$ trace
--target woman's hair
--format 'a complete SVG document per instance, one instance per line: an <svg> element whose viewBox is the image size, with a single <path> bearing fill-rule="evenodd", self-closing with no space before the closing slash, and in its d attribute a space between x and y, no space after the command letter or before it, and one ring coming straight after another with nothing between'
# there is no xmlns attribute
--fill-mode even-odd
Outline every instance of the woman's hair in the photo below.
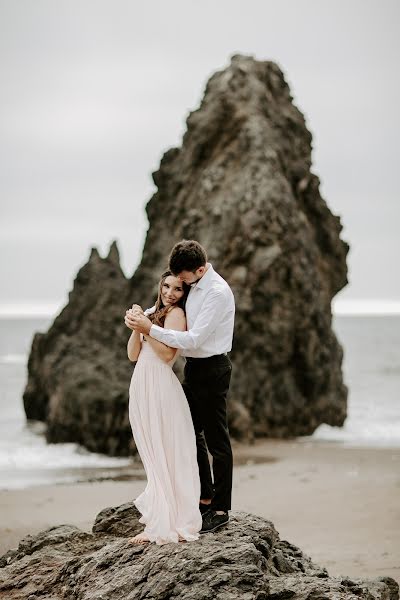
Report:
<svg viewBox="0 0 400 600"><path fill-rule="evenodd" d="M183 296L179 300L178 302L172 305L164 306L161 295L162 288L167 277L170 276L175 276L169 269L162 274L159 284L158 291L158 296L155 305L155 312L147 316L153 324L164 327L165 318L170 309L175 306L180 306L184 311L187 297L191 287L182 281L182 288L184 292Z"/></svg>
<svg viewBox="0 0 400 600"><path fill-rule="evenodd" d="M169 259L169 268L174 275L178 275L183 271L195 272L199 268L206 265L207 261L207 253L203 246L195 240L181 240L172 249Z"/></svg>

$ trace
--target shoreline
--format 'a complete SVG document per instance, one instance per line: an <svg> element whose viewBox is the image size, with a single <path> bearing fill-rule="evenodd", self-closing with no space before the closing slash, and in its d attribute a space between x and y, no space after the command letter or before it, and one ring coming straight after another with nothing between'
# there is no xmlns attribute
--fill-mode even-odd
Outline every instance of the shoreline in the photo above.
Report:
<svg viewBox="0 0 400 600"><path fill-rule="evenodd" d="M327 568L329 574L365 578L389 576L400 582L400 448L349 446L334 441L276 440L269 439L249 444L233 443L235 463L234 469L232 510L243 510L271 520L281 537L296 545L315 562ZM115 506L131 501L145 488L145 478L135 479L40 485L23 489L0 491L0 555L17 545L22 538L52 526L67 523L75 525L89 532L99 511L108 506Z"/></svg>

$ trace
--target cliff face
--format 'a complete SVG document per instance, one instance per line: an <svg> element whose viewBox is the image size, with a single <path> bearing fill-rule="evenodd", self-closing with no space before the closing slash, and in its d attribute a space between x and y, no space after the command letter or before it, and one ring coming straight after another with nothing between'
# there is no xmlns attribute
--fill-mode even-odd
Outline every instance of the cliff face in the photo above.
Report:
<svg viewBox="0 0 400 600"><path fill-rule="evenodd" d="M47 334L35 336L29 363L29 380L24 396L26 415L48 421L48 441L78 441L93 450L121 455L134 450L127 414L129 378L133 368L126 356L126 344L130 333L122 323L126 308L136 301L146 307L153 304L158 278L166 266L168 254L176 240L194 237L208 249L210 262L233 287L237 309L234 344L231 357L234 364L229 405L231 433L238 437L268 436L283 437L311 434L320 423L341 426L346 418L347 389L341 377L342 350L331 328L331 300L346 284L348 245L340 239L341 220L332 214L319 194L319 180L311 171L311 136L299 111L293 104L289 89L279 68L272 62L259 62L250 57L235 56L228 67L210 77L200 108L189 115L181 148L167 150L153 179L158 189L147 205L149 227L141 264L129 282L120 269L115 243L106 259L101 259L94 250L88 264L78 274L70 300Z"/></svg>
<svg viewBox="0 0 400 600"><path fill-rule="evenodd" d="M78 442L93 451L116 455L125 455L136 452L127 412L127 397L133 366L127 358L126 349L128 335L123 320L129 301L128 282L120 267L117 247L114 241L107 257L102 259L93 248L89 260L79 271L69 296L69 302L57 317L46 334L39 333L35 334L28 363L28 379L23 398L27 418L47 421L46 437L48 442Z"/></svg>
<svg viewBox="0 0 400 600"><path fill-rule="evenodd" d="M149 228L141 264L131 282L132 298L147 305L152 302L155 281L165 266L168 251L177 240L195 238L205 246L214 267L228 280L234 291L237 311L232 359L234 364L231 392L231 431L237 435L262 435L282 437L311 434L320 423L342 426L346 415L347 390L341 375L342 350L331 328L331 299L347 282L346 256L349 246L340 239L341 220L331 213L319 192L319 180L311 171L311 136L306 127L303 116L293 104L289 89L279 68L273 62L259 62L250 57L234 56L228 68L211 76L200 108L190 114L181 149L173 148L164 155L159 170L152 175L158 190L147 205Z"/></svg>
<svg viewBox="0 0 400 600"><path fill-rule="evenodd" d="M20 541L18 548L9 551L0 558L0 600L48 599L55 600L78 598L82 600L115 599L137 600L147 598L166 600L173 598L179 600L259 600L292 598L296 599L399 600L399 586L391 577L382 577L371 580L351 579L347 577L330 577L326 569L317 565L296 546L280 538L272 523L260 517L240 512L232 513L230 524L217 532L203 535L197 541L177 544L134 546L127 539L144 529L138 520L139 514L131 502L121 506L106 508L97 515L90 534L70 525L55 526Z"/></svg>

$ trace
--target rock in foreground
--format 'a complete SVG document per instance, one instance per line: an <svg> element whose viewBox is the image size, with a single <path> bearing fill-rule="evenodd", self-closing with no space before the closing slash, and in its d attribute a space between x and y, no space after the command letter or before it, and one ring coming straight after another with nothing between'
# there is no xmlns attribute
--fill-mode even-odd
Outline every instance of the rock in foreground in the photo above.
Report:
<svg viewBox="0 0 400 600"><path fill-rule="evenodd" d="M138 520L139 514L131 502L118 507L104 509L97 517L90 534L70 525L60 525L23 539L17 549L8 551L0 560L0 600L140 600L144 599L165 600L259 600L292 598L313 600L334 599L399 600L399 586L392 578L384 577L371 580L352 580L346 577L330 577L325 569L315 564L295 546L280 538L272 523L260 517L240 512L231 513L231 523L219 532L204 535L196 542L179 544L132 546L127 539L143 529Z"/></svg>

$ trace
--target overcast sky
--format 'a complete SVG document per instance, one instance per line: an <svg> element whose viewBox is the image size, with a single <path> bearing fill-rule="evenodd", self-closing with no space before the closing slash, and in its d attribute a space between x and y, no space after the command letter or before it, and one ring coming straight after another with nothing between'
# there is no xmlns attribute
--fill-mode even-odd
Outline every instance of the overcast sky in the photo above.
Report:
<svg viewBox="0 0 400 600"><path fill-rule="evenodd" d="M341 300L374 299L400 301L399 253L399 117L400 95L399 72L399 1L253 0L193 0L146 2L114 0L0 0L0 182L1 214L0 235L1 269L0 313L6 306L65 305L77 270L87 261L92 245L104 256L113 238L118 240L124 273L131 276L140 259L147 226L144 208L155 189L151 177L165 149L180 144L188 112L197 108L210 74L228 64L231 55L238 52L278 62L313 135L313 171L321 178L323 196L334 213L340 215L344 226L343 238L350 242L349 269L350 285L340 295Z"/></svg>

